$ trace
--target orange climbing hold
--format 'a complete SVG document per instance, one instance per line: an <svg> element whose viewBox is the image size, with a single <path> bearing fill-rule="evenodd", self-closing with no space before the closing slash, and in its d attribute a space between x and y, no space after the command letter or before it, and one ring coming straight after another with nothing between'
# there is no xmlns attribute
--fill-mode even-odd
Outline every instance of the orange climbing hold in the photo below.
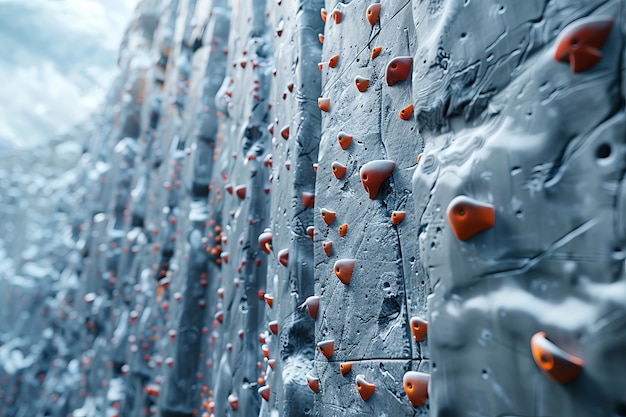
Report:
<svg viewBox="0 0 626 417"><path fill-rule="evenodd" d="M321 44L322 43L323 45L325 38L323 34L318 34L318 38Z"/></svg>
<svg viewBox="0 0 626 417"><path fill-rule="evenodd" d="M318 106L322 111L327 112L329 111L330 105L330 98L318 98Z"/></svg>
<svg viewBox="0 0 626 417"><path fill-rule="evenodd" d="M265 294L264 297L266 303L271 309L273 306L274 297L268 294Z"/></svg>
<svg viewBox="0 0 626 417"><path fill-rule="evenodd" d="M369 6L366 13L367 19L370 25L373 26L379 21L380 12L381 8L381 4L377 3L378 4L373 4Z"/></svg>
<svg viewBox="0 0 626 417"><path fill-rule="evenodd" d="M338 63L339 55L334 55L329 59L328 66L331 68L336 68L336 67Z"/></svg>
<svg viewBox="0 0 626 417"><path fill-rule="evenodd" d="M332 224L335 219L336 215L336 212L323 208L320 209L321 216L325 223L329 226Z"/></svg>
<svg viewBox="0 0 626 417"><path fill-rule="evenodd" d="M340 236L340 237L344 237L346 234L348 230L348 225L344 223L338 228L338 232Z"/></svg>
<svg viewBox="0 0 626 417"><path fill-rule="evenodd" d="M391 216L391 220L392 224L397 225L401 223L404 220L406 213L405 211L393 211Z"/></svg>
<svg viewBox="0 0 626 417"><path fill-rule="evenodd" d="M278 252L278 259L281 265L282 265L285 267L289 266L288 265L289 249L282 249L282 250Z"/></svg>
<svg viewBox="0 0 626 417"><path fill-rule="evenodd" d="M314 241L314 234L315 230L314 226L308 226L306 230L307 233L310 238L311 241Z"/></svg>
<svg viewBox="0 0 626 417"><path fill-rule="evenodd" d="M382 46L377 46L373 48L371 54L371 58L372 60L379 56L382 51Z"/></svg>
<svg viewBox="0 0 626 417"><path fill-rule="evenodd" d="M315 194L310 192L303 192L302 195L302 202L305 208L313 208L314 206L315 198Z"/></svg>
<svg viewBox="0 0 626 417"><path fill-rule="evenodd" d="M327 12L325 8L321 8L320 13L321 17L324 22L326 22L327 18Z"/></svg>
<svg viewBox="0 0 626 417"><path fill-rule="evenodd" d="M260 387L258 390L259 395L267 402L269 402L270 396L270 387L267 385Z"/></svg>
<svg viewBox="0 0 626 417"><path fill-rule="evenodd" d="M307 384L310 389L315 393L319 393L319 379L312 376L313 375L307 374L306 376L307 380Z"/></svg>
<svg viewBox="0 0 626 417"><path fill-rule="evenodd" d="M337 179L342 179L345 174L347 169L346 166L336 161L335 160L332 164L332 169L333 173Z"/></svg>
<svg viewBox="0 0 626 417"><path fill-rule="evenodd" d="M342 376L345 376L352 368L352 363L348 362L344 362L340 363L340 372Z"/></svg>
<svg viewBox="0 0 626 417"><path fill-rule="evenodd" d="M453 232L458 239L464 241L471 238L480 232L493 227L495 223L495 211L492 205L478 201L466 196L458 196L450 202L447 211L447 216Z"/></svg>
<svg viewBox="0 0 626 417"><path fill-rule="evenodd" d="M410 74L413 60L411 56L401 56L394 59L388 63L386 70L386 79L388 86L392 86L397 83L406 80Z"/></svg>
<svg viewBox="0 0 626 417"><path fill-rule="evenodd" d="M332 245L332 241L326 241L322 243L323 249L327 257L330 257L331 255Z"/></svg>
<svg viewBox="0 0 626 417"><path fill-rule="evenodd" d="M608 37L613 25L613 18L605 16L594 16L581 19L571 24L564 29L558 37L556 41L557 47L554 55L554 59L559 62L569 63L572 73L579 73L588 70L599 62L602 58L601 48Z"/></svg>
<svg viewBox="0 0 626 417"><path fill-rule="evenodd" d="M419 407L426 403L428 395L428 386L430 378L430 375L420 372L410 371L404 374L403 381L404 389L408 399L412 406Z"/></svg>
<svg viewBox="0 0 626 417"><path fill-rule="evenodd" d="M399 113L399 117L403 120L409 120L413 114L414 106L411 104L402 109Z"/></svg>
<svg viewBox="0 0 626 417"><path fill-rule="evenodd" d="M332 339L323 341L317 343L317 347L320 352L328 359L330 359L333 354L334 350L334 341L335 340Z"/></svg>
<svg viewBox="0 0 626 417"><path fill-rule="evenodd" d="M357 76L355 79L355 84L358 91L362 93L366 91L369 85L370 81L371 80L361 77Z"/></svg>
<svg viewBox="0 0 626 417"><path fill-rule="evenodd" d="M365 190L369 195L370 200L377 197L381 186L385 180L389 178L395 168L395 162L388 160L377 160L366 163L360 170L360 178Z"/></svg>
<svg viewBox="0 0 626 417"><path fill-rule="evenodd" d="M318 296L310 296L305 300L304 304L309 314L313 320L316 320L317 318L319 307L320 301L320 297Z"/></svg>
<svg viewBox="0 0 626 417"><path fill-rule="evenodd" d="M412 317L410 320L410 325L413 338L414 341L420 342L424 340L427 334L428 322L420 317Z"/></svg>
<svg viewBox="0 0 626 417"><path fill-rule="evenodd" d="M338 133L337 138L338 142L340 146L343 150L347 150L351 143L352 143L353 137L342 131Z"/></svg>
<svg viewBox="0 0 626 417"><path fill-rule="evenodd" d="M532 336L530 343L531 345L531 352L534 360L538 367L552 379L557 382L563 384L571 381L579 375L584 365L583 361L579 358L567 353L550 341L544 332L538 332Z"/></svg>
<svg viewBox="0 0 626 417"><path fill-rule="evenodd" d="M355 264L355 259L340 259L335 262L334 267L334 273L343 284L347 285L350 283L352 276Z"/></svg>
<svg viewBox="0 0 626 417"><path fill-rule="evenodd" d="M366 401L372 396L376 388L375 384L369 383L366 380L364 375L357 375L355 379L357 390L363 400Z"/></svg>

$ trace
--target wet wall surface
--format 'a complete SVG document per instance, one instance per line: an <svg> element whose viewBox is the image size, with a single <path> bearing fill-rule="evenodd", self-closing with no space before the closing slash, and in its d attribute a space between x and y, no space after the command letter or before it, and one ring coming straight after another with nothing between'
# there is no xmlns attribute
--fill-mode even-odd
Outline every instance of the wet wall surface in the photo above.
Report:
<svg viewBox="0 0 626 417"><path fill-rule="evenodd" d="M143 0L127 31L118 62L122 72L83 144L83 154L60 204L66 226L54 236L53 266L33 286L3 278L0 416L437 416L626 416L624 225L625 122L624 117L624 3L620 1L544 0L529 1L425 0L417 1Z"/></svg>

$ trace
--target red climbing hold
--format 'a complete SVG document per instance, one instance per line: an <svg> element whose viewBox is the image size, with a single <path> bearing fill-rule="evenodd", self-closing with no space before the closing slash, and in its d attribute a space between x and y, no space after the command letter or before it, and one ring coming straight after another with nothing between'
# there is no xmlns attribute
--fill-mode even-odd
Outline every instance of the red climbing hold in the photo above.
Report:
<svg viewBox="0 0 626 417"><path fill-rule="evenodd" d="M403 120L408 120L410 119L412 115L414 110L414 106L411 104L402 109L399 113L399 117Z"/></svg>
<svg viewBox="0 0 626 417"><path fill-rule="evenodd" d="M238 408L238 398L236 395L232 394L228 396L228 402L232 409L236 411Z"/></svg>
<svg viewBox="0 0 626 417"><path fill-rule="evenodd" d="M274 320L268 323L268 328L272 334L273 333L274 335L278 334L278 321Z"/></svg>
<svg viewBox="0 0 626 417"><path fill-rule="evenodd" d="M342 131L338 133L337 138L338 142L340 146L343 150L347 150L347 149L350 145L352 143L353 137Z"/></svg>
<svg viewBox="0 0 626 417"><path fill-rule="evenodd" d="M336 215L336 212L323 208L320 209L321 216L325 223L329 226L332 224L335 219Z"/></svg>
<svg viewBox="0 0 626 417"><path fill-rule="evenodd" d="M328 66L331 68L336 68L336 67L338 63L339 55L334 55L329 59Z"/></svg>
<svg viewBox="0 0 626 417"><path fill-rule="evenodd" d="M314 206L315 198L315 194L310 192L303 192L302 195L302 202L305 208L313 208Z"/></svg>
<svg viewBox="0 0 626 417"><path fill-rule="evenodd" d="M235 188L235 192L238 197L243 200L246 196L246 186L244 185L240 185Z"/></svg>
<svg viewBox="0 0 626 417"><path fill-rule="evenodd" d="M479 233L494 226L495 220L495 211L492 205L475 200L466 196L458 196L450 202L447 211L447 216L453 232L458 239L464 241L469 239Z"/></svg>
<svg viewBox="0 0 626 417"><path fill-rule="evenodd" d="M334 10L332 14L334 20L336 24L337 24L341 23L342 17L342 13L338 10Z"/></svg>
<svg viewBox="0 0 626 417"><path fill-rule="evenodd" d="M346 166L336 161L335 160L332 164L332 169L333 173L337 179L342 179L345 174L347 169Z"/></svg>
<svg viewBox="0 0 626 417"><path fill-rule="evenodd" d="M357 390L363 400L366 401L372 396L376 388L375 384L369 383L366 380L364 375L357 375L355 379Z"/></svg>
<svg viewBox="0 0 626 417"><path fill-rule="evenodd" d="M307 233L311 240L312 241L314 241L314 234L315 230L314 226L308 226L306 230Z"/></svg>
<svg viewBox="0 0 626 417"><path fill-rule="evenodd" d="M405 211L393 211L391 216L391 220L392 224L397 225L401 223L404 220L406 213Z"/></svg>
<svg viewBox="0 0 626 417"><path fill-rule="evenodd" d="M267 385L266 385L259 388L258 387L258 392L263 399L267 402L269 402L270 394L270 387Z"/></svg>
<svg viewBox="0 0 626 417"><path fill-rule="evenodd" d="M330 105L330 98L318 98L318 106L322 111L327 112L329 111Z"/></svg>
<svg viewBox="0 0 626 417"><path fill-rule="evenodd" d="M373 48L371 54L371 58L372 60L379 56L382 51L382 47L381 46L377 46Z"/></svg>
<svg viewBox="0 0 626 417"><path fill-rule="evenodd" d="M335 340L332 339L323 341L317 343L317 347L322 354L328 359L330 359L333 354L334 350L334 341Z"/></svg>
<svg viewBox="0 0 626 417"><path fill-rule="evenodd" d="M369 85L370 81L371 80L361 77L357 76L355 79L355 84L358 90L358 91L362 93L366 91Z"/></svg>
<svg viewBox="0 0 626 417"><path fill-rule="evenodd" d="M307 384L311 390L315 393L319 393L319 379L312 376L313 375L307 374L306 376L307 380Z"/></svg>
<svg viewBox="0 0 626 417"><path fill-rule="evenodd" d="M260 246L265 253L270 254L271 250L272 234L267 228L266 231L259 235L258 240Z"/></svg>
<svg viewBox="0 0 626 417"><path fill-rule="evenodd" d="M554 56L555 60L560 62L569 63L572 73L578 73L583 72L597 64L602 58L602 53L600 49L605 42L613 26L613 20L611 17L599 16L594 16L581 19L567 26L561 33L556 40L557 46Z"/></svg>
<svg viewBox="0 0 626 417"><path fill-rule="evenodd" d="M532 356L538 367L552 379L559 383L566 383L571 381L579 375L584 365L583 361L579 358L567 353L550 341L544 332L538 332L532 336L530 344Z"/></svg>
<svg viewBox="0 0 626 417"><path fill-rule="evenodd" d="M327 257L330 257L332 248L332 241L326 241L322 243L323 250Z"/></svg>
<svg viewBox="0 0 626 417"><path fill-rule="evenodd" d="M360 175L361 181L365 190L369 195L369 199L373 199L377 197L381 186L386 179L390 177L395 167L395 162L388 160L376 160L366 163L360 170Z"/></svg>
<svg viewBox="0 0 626 417"><path fill-rule="evenodd" d="M427 330L428 324L425 320L417 316L410 319L410 325L413 338L414 341L419 342L424 340L427 334Z"/></svg>
<svg viewBox="0 0 626 417"><path fill-rule="evenodd" d="M373 4L369 6L366 13L367 19L370 25L373 26L379 21L380 12L381 8L381 4L377 3L378 4Z"/></svg>
<svg viewBox="0 0 626 417"><path fill-rule="evenodd" d="M350 362L344 362L340 363L340 372L342 376L345 376L352 368L352 363Z"/></svg>
<svg viewBox="0 0 626 417"><path fill-rule="evenodd" d="M319 308L320 301L320 297L318 296L310 296L305 300L304 304L309 314L314 321L315 319L316 321Z"/></svg>
<svg viewBox="0 0 626 417"><path fill-rule="evenodd" d="M398 57L389 62L386 69L386 79L388 86L392 86L397 83L406 80L410 74L411 69L413 60L412 57L406 56L401 56L403 57Z"/></svg>
<svg viewBox="0 0 626 417"><path fill-rule="evenodd" d="M285 267L289 266L288 265L289 249L282 249L282 250L278 252L278 259L281 265L282 265Z"/></svg>
<svg viewBox="0 0 626 417"><path fill-rule="evenodd" d="M290 127L288 126L286 126L282 128L280 133L283 138L283 139L288 140L290 136Z"/></svg>

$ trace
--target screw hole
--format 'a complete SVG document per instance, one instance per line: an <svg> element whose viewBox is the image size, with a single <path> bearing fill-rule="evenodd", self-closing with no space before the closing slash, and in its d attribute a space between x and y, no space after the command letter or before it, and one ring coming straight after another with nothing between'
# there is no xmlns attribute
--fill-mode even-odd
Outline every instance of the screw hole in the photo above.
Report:
<svg viewBox="0 0 626 417"><path fill-rule="evenodd" d="M604 159L609 157L611 154L611 146L608 144L604 143L599 146L598 147L596 151L596 157L600 159Z"/></svg>

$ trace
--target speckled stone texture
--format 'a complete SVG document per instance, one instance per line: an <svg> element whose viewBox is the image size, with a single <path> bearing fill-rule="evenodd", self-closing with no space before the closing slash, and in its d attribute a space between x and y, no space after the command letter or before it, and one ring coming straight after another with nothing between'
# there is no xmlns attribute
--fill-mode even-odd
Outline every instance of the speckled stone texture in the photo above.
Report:
<svg viewBox="0 0 626 417"><path fill-rule="evenodd" d="M59 276L37 293L28 291L18 299L29 307L30 328L18 322L0 346L0 358L27 357L0 369L0 416L305 417L359 416L610 417L626 415L625 255L626 229L624 82L625 2L617 0L385 0L380 2L303 0L143 0L127 32L120 55L121 74L98 117L96 130L86 139L75 182L63 199L72 220L60 245ZM17 320L16 314L0 309L0 317Z"/></svg>

